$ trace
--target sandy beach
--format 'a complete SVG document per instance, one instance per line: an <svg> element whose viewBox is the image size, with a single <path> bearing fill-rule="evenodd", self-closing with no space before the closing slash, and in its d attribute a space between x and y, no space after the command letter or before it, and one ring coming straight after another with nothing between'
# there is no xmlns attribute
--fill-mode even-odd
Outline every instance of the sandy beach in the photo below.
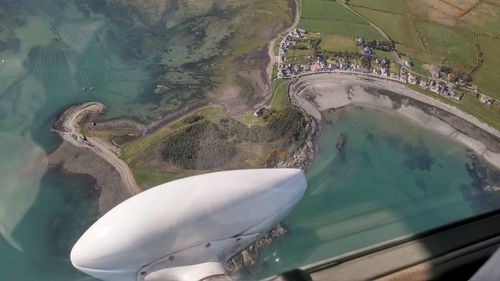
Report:
<svg viewBox="0 0 500 281"><path fill-rule="evenodd" d="M500 170L500 131L483 123L476 118L452 106L444 104L395 82L358 74L335 73L321 74L305 75L294 80L289 89L291 102L300 107L318 121L321 120L321 111L339 108L349 105L367 107L385 111L395 112L403 117L410 119L421 126L448 137L465 145ZM375 90L388 91L398 95L402 99L401 103L397 103L387 95L381 94ZM428 108L416 105L410 101L417 101L428 106Z"/></svg>

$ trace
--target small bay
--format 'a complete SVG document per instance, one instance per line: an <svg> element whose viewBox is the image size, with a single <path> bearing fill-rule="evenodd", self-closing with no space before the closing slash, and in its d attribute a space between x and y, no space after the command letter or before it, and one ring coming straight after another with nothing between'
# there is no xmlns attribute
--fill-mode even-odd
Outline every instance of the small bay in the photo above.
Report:
<svg viewBox="0 0 500 281"><path fill-rule="evenodd" d="M259 257L257 266L242 279L256 279L282 272L399 237L416 233L472 216L500 207L499 194L482 191L487 183L477 183L474 177L475 169L484 169L494 174L499 172L487 168L463 145L449 138L424 129L402 116L370 109L349 106L326 114L322 124L322 132L319 138L319 150L306 174L309 183L309 187L301 203L284 222L288 229L288 234L275 240L271 246L265 248ZM336 146L341 135L345 135L346 143L341 153Z"/></svg>
<svg viewBox="0 0 500 281"><path fill-rule="evenodd" d="M137 18L114 6L105 11L98 1L0 0L1 17L0 50L0 82L0 270L5 281L56 281L95 280L73 269L69 260L71 246L91 223L97 219L97 198L99 194L95 187L95 180L86 176L67 175L56 167L47 167L47 155L61 143L50 129L59 113L72 104L88 101L101 101L107 106L106 118L124 116L145 120L155 117L163 107L168 107L168 96L160 98L153 92L161 61L172 57L181 62L171 70L174 83L169 84L174 93L176 85L181 88L176 102L180 104L187 89L191 91L188 98L195 98L200 94L191 87L203 91L210 82L200 66L192 62L189 70L181 63L185 58L178 55L191 42L186 42L180 28L161 36L153 34ZM274 244L263 251L258 264L245 278L252 279L263 277L400 236L417 232L496 208L495 200L483 200L492 194L484 194L470 173L474 158L465 147L446 138L426 131L404 119L368 109L347 108L328 114L319 140L320 150L310 168L306 171L310 187L302 202L285 222L289 229L289 234L276 240ZM344 153L339 153L335 145L342 132L347 140ZM202 56L205 65L211 64L211 55ZM167 51L171 52L164 59L160 55ZM147 41L155 36L161 39ZM159 40L166 45L157 46Z"/></svg>

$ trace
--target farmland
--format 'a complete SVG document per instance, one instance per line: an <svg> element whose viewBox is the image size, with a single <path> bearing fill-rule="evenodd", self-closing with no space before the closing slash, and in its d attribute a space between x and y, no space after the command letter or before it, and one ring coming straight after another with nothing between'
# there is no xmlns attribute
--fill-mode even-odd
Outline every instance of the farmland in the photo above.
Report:
<svg viewBox="0 0 500 281"><path fill-rule="evenodd" d="M443 5L444 1L422 0L407 0L403 1L397 0L372 1L364 0L352 0L347 3L356 11L364 16L387 32L398 45L398 49L402 50L409 55L425 64L440 64L450 66L458 70L465 71L472 70L476 64L476 51L472 34L477 33L481 34L479 45L485 57L485 69L479 69L477 74L473 75L475 84L488 95L500 98L500 90L491 86L486 77L496 77L500 69L500 64L490 62L491 59L495 60L497 49L491 48L500 32L500 22L497 18L500 13L498 5L484 1L466 1L452 0Z"/></svg>
<svg viewBox="0 0 500 281"><path fill-rule="evenodd" d="M352 37L357 36L362 36L377 39L382 39L379 33L374 29L365 21L345 9L338 3L334 1L309 0L307 1L302 1L302 8L299 26L304 29L322 33L323 34L332 34Z"/></svg>
<svg viewBox="0 0 500 281"><path fill-rule="evenodd" d="M311 32L321 32L320 48L325 51L356 51L353 38L358 37L379 40L383 39L382 32L388 35L395 44L396 50L402 59L412 59L414 66L412 70L424 76L430 76L432 67L445 67L451 69L456 73L469 74L479 93L500 100L500 86L497 82L500 78L500 57L498 53L500 45L500 5L493 1L453 0L444 1L430 0L340 0L336 1L302 0L302 13L299 26ZM460 103L459 107L498 128L496 120L500 119L500 108L498 100L492 105L483 104L478 100L480 95L469 91ZM391 58L391 53L377 51L376 56Z"/></svg>

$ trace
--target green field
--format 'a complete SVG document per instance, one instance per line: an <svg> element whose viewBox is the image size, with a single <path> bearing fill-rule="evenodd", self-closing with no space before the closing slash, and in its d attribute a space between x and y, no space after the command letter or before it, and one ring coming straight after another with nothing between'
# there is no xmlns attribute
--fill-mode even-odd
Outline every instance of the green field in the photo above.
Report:
<svg viewBox="0 0 500 281"><path fill-rule="evenodd" d="M478 71L474 73L473 78L475 83L479 88L479 90L497 98L500 98L500 57L499 53L500 49L500 39L498 39L486 36L479 36L479 43L483 52L484 56L484 62L482 66ZM498 118L500 119L500 115Z"/></svg>
<svg viewBox="0 0 500 281"><path fill-rule="evenodd" d="M396 44L396 49L404 56L410 57L415 62L414 70L419 73L429 75L428 68L433 65L441 65L448 66L458 72L469 72L476 66L478 54L473 32L479 33L478 45L483 54L484 61L480 68L472 75L474 83L481 93L500 99L500 59L500 6L491 1L482 2L478 5L460 0L437 1L427 0L350 0L346 3L355 11L387 33ZM336 1L302 0L302 14L299 25L311 32L320 32L322 36L321 48L326 51L355 51L356 47L347 39L360 36L371 39L383 39L379 32L368 24L368 22L353 13ZM434 97L449 103L451 102L463 110L500 129L500 106L496 105L492 107L482 104L471 94L467 94L463 101L457 103L434 95ZM391 54L376 51L379 56L391 58Z"/></svg>
<svg viewBox="0 0 500 281"><path fill-rule="evenodd" d="M362 0L352 0L347 3L356 11L371 21L383 30L396 42L397 50L410 56L418 64L415 70L420 73L428 73L423 67L424 64L447 65L458 71L467 72L474 68L477 62L477 54L472 32L481 34L479 44L485 59L483 66L473 75L474 82L483 93L500 99L500 87L495 82L500 76L500 62L498 58L500 27L500 19L496 16L500 14L500 7L489 2L485 2L476 6L460 0L449 0L450 3L465 9L469 7L474 8L463 16L455 11L442 11L447 15L442 15L437 11L432 11L438 3L427 0L427 4L414 0L382 0L378 1ZM414 10L417 6L420 10Z"/></svg>
<svg viewBox="0 0 500 281"><path fill-rule="evenodd" d="M452 64L472 66L476 63L476 53L472 33L435 23L426 21L422 21L418 23L422 30L424 39L430 51L435 55L445 58Z"/></svg>
<svg viewBox="0 0 500 281"><path fill-rule="evenodd" d="M415 16L411 17L410 14L399 14L403 9L401 5L389 5L388 3L393 1L386 1L386 5L378 1L372 1L370 5L354 5L355 1L348 3L352 4L352 8L374 23L387 33L397 45L397 49L419 60L423 63L435 64L447 64L455 68L466 71L472 68L476 61L476 52L472 38L472 33L462 30L430 21L422 19L415 20ZM397 1L403 4L404 1Z"/></svg>
<svg viewBox="0 0 500 281"><path fill-rule="evenodd" d="M371 21L376 23L382 30L388 34L395 43L416 48L420 47L420 43L417 37L415 36L416 32L415 27L411 23L407 15L393 14L376 10L373 10L364 8L356 7L355 10Z"/></svg>
<svg viewBox="0 0 500 281"><path fill-rule="evenodd" d="M311 61L314 57L314 50L312 49L300 50L302 49L294 49L292 48L287 51L286 58L286 62L292 64L310 64Z"/></svg>
<svg viewBox="0 0 500 281"><path fill-rule="evenodd" d="M462 28L480 33L493 37L500 37L500 20L497 18L500 14L500 6L498 1L482 1L474 10L473 12L466 15L467 16L462 17L458 25Z"/></svg>
<svg viewBox="0 0 500 281"><path fill-rule="evenodd" d="M354 38L346 36L330 34L322 35L320 46L322 51L329 52L344 51L355 52L360 50L360 48L356 46Z"/></svg>
<svg viewBox="0 0 500 281"><path fill-rule="evenodd" d="M318 32L325 34L333 34L347 36L349 37L362 36L369 38L382 39L379 33L374 29L365 21L356 15L352 13L335 1L313 0L304 0L302 3L302 11L299 26L309 31Z"/></svg>
<svg viewBox="0 0 500 281"><path fill-rule="evenodd" d="M394 14L404 14L407 12L407 8L403 0L399 0L349 0L349 5L353 7L361 7L370 8L376 10L390 12Z"/></svg>
<svg viewBox="0 0 500 281"><path fill-rule="evenodd" d="M277 79L273 81L272 87L272 91L271 95L266 102L266 104L270 109L279 111L291 106L291 105L288 98L288 90L290 82L291 81L281 79Z"/></svg>
<svg viewBox="0 0 500 281"><path fill-rule="evenodd" d="M315 0L302 0L302 6L301 19L327 19L333 21L337 21L353 23L366 24L364 20L353 14L345 10L345 8L341 5L335 1Z"/></svg>
<svg viewBox="0 0 500 281"><path fill-rule="evenodd" d="M161 184L167 182L175 180L179 178L179 175L173 173L161 172L156 173L148 170L144 171L133 170L133 174L135 179L138 185L144 190Z"/></svg>

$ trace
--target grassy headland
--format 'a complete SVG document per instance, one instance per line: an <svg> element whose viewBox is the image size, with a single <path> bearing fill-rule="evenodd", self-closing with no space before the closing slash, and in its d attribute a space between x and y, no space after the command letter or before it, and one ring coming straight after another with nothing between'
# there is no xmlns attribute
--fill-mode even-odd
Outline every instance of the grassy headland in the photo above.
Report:
<svg viewBox="0 0 500 281"><path fill-rule="evenodd" d="M221 108L212 107L200 110L178 120L159 130L122 145L121 150L121 156L130 166L139 185L143 187L149 187L170 180L198 173L223 169L273 166L289 157L304 142L306 133L303 129L308 121L304 115L294 107L290 105L281 107L278 111L273 109L264 113L260 118L244 116L240 117L233 117L229 115Z"/></svg>

